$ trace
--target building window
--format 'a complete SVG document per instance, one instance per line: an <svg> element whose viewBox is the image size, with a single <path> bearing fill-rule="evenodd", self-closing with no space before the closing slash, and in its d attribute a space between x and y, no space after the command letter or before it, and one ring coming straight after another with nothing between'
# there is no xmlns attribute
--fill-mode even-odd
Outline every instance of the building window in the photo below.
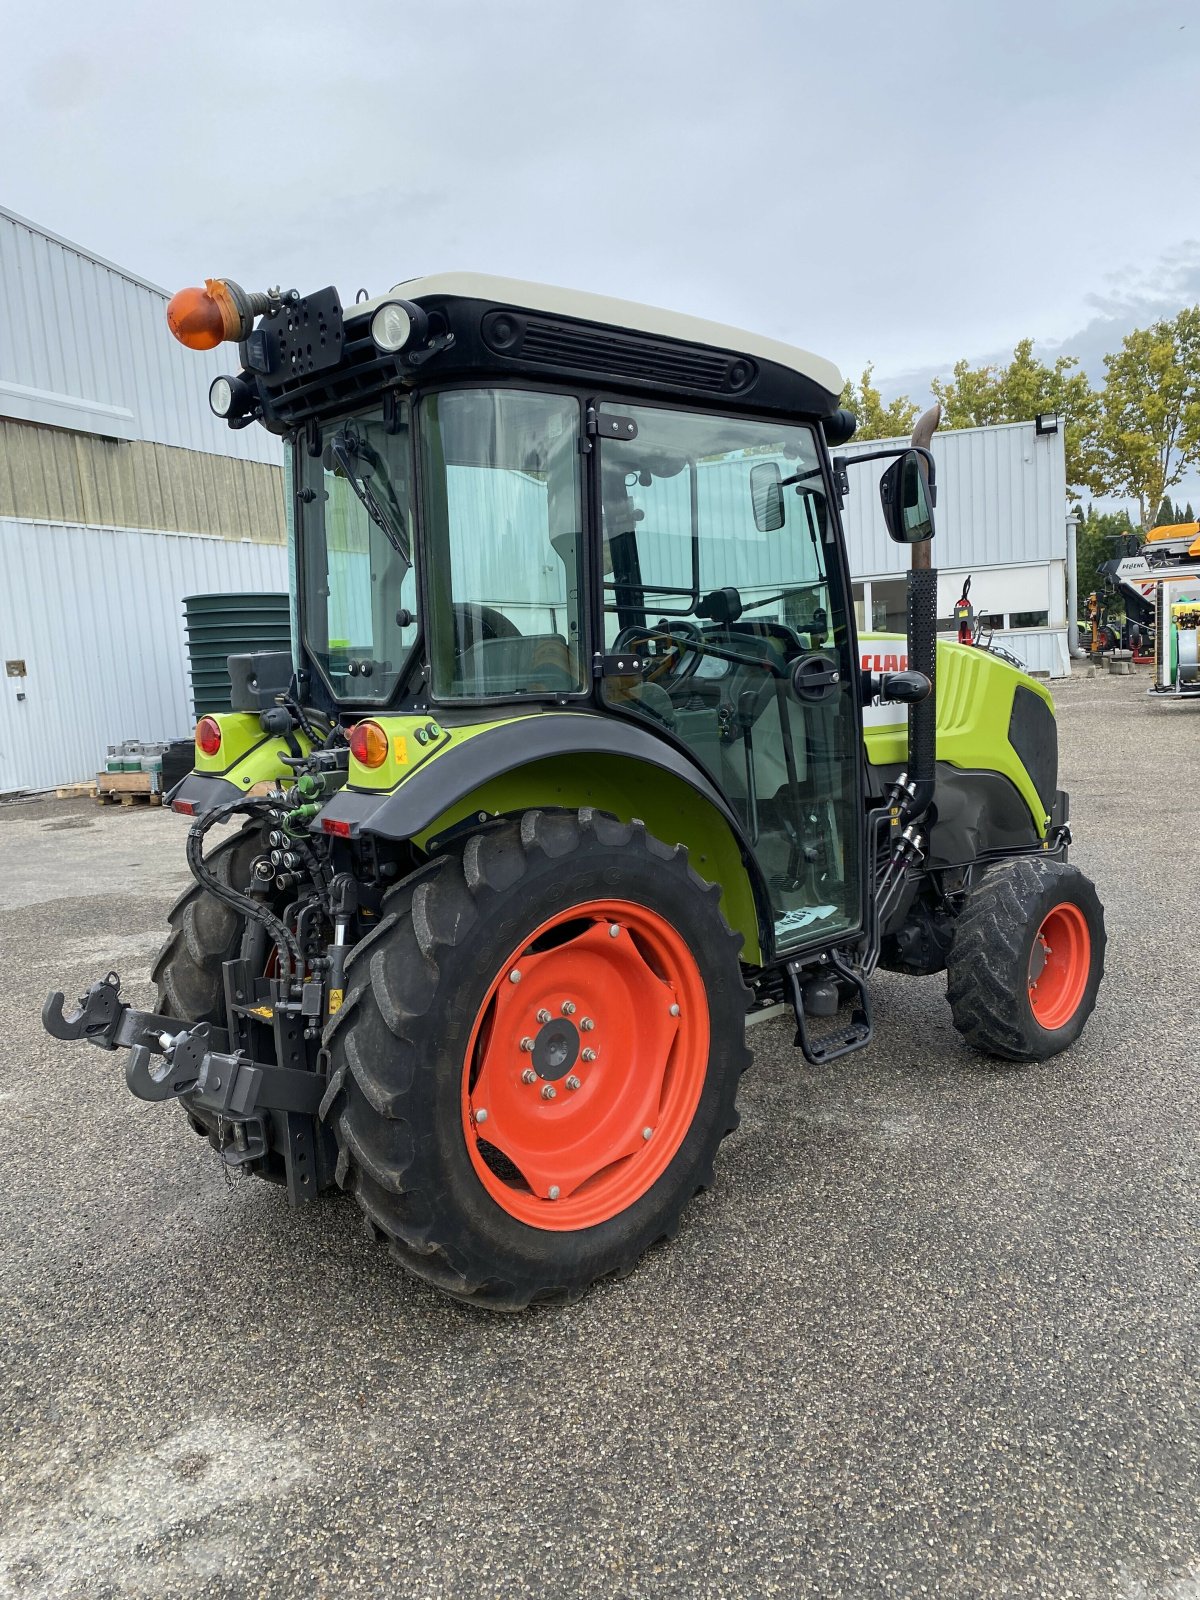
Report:
<svg viewBox="0 0 1200 1600"><path fill-rule="evenodd" d="M1013 629L1036 628L1044 628L1048 626L1048 611L1043 609L1038 611L1014 612L1010 614L1010 625Z"/></svg>
<svg viewBox="0 0 1200 1600"><path fill-rule="evenodd" d="M871 583L871 623L873 631L898 633L905 633L907 629L907 588L905 580L876 580Z"/></svg>

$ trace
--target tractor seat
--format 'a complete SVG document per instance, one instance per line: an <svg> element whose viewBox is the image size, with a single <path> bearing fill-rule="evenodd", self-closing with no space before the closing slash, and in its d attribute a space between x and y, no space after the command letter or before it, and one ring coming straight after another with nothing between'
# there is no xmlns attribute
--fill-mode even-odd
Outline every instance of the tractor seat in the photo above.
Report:
<svg viewBox="0 0 1200 1600"><path fill-rule="evenodd" d="M456 665L456 677L459 688L479 695L529 692L562 693L579 692L582 678L567 642L558 633L479 639L461 654Z"/></svg>

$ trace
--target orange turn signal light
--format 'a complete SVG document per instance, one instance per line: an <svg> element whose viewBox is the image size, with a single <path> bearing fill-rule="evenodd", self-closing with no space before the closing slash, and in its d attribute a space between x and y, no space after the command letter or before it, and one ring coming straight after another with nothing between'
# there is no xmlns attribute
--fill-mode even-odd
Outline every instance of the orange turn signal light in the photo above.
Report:
<svg viewBox="0 0 1200 1600"><path fill-rule="evenodd" d="M212 716L203 716L197 724L195 736L195 742L202 754L210 757L216 755L221 748L222 736L219 723Z"/></svg>
<svg viewBox="0 0 1200 1600"><path fill-rule="evenodd" d="M368 720L356 724L351 730L349 736L349 747L352 758L359 764L369 769L379 768L388 758L388 738L383 728L376 722Z"/></svg>

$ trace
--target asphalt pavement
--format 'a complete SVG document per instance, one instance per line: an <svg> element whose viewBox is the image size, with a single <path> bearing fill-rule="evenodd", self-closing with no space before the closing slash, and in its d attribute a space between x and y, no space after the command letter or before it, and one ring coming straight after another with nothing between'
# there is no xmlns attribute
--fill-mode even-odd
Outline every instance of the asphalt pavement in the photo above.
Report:
<svg viewBox="0 0 1200 1600"><path fill-rule="evenodd" d="M819 1072L806 1067L780 1020L754 1029L755 1063L741 1093L742 1123L675 1242L571 1308L501 1318L456 1306L404 1275L364 1235L353 1203L341 1197L293 1213L280 1190L256 1181L232 1184L177 1111L132 1099L119 1056L56 1043L40 1030L39 1004L52 985L75 994L112 966L141 1004L169 902L187 882L181 820L161 811L54 802L0 807L0 1597L397 1596L1017 1596L1192 1600L1200 1594L1200 1439L1197 939L1196 801L1200 786L1200 706L1150 703L1145 678L1076 678L1059 689L1063 782L1073 791L1074 860L1096 880L1108 912L1108 971L1094 1018L1076 1048L1042 1068L1009 1069L971 1054L953 1032L942 979L877 978L877 1043Z"/></svg>

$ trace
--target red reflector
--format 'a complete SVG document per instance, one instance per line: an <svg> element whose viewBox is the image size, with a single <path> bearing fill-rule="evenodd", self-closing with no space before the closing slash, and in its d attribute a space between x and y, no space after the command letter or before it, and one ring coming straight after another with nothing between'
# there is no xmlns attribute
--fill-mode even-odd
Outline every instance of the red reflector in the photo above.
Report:
<svg viewBox="0 0 1200 1600"><path fill-rule="evenodd" d="M340 837L349 838L351 834L351 825L348 821L326 818L322 818L321 824L322 830L328 834Z"/></svg>
<svg viewBox="0 0 1200 1600"><path fill-rule="evenodd" d="M197 748L206 756L214 756L220 751L222 739L221 728L216 719L210 716L204 716L198 721L195 737Z"/></svg>
<svg viewBox="0 0 1200 1600"><path fill-rule="evenodd" d="M172 802L171 809L175 812L182 815L191 816L195 815L196 806L194 802L183 800L177 800Z"/></svg>

